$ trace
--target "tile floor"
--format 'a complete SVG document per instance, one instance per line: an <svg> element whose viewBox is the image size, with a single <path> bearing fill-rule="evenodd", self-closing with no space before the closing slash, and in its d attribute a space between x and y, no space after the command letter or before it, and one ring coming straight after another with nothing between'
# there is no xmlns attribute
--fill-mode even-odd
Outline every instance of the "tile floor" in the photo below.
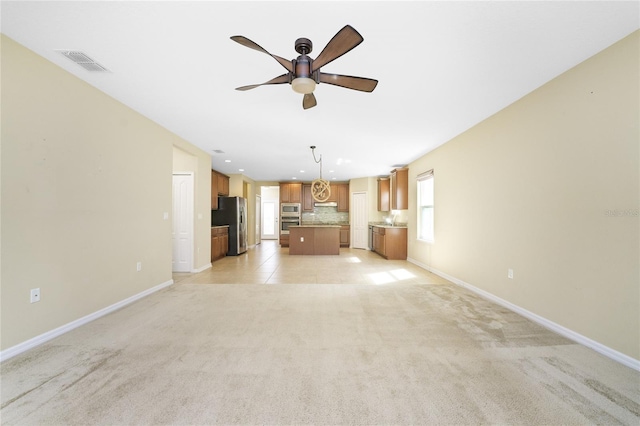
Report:
<svg viewBox="0 0 640 426"><path fill-rule="evenodd" d="M173 279L176 284L344 284L367 284L376 285L397 283L420 284L449 284L448 281L407 261L387 260L368 250L345 248L340 248L340 255L326 256L290 256L287 248L281 248L276 240L263 240L261 244L251 248L244 254L237 256L228 256L214 262L212 267L200 273L173 273Z"/></svg>

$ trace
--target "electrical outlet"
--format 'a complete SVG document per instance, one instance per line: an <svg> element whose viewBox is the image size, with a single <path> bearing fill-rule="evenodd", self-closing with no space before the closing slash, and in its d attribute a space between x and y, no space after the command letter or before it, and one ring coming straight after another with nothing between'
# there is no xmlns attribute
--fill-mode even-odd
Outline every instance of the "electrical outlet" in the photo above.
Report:
<svg viewBox="0 0 640 426"><path fill-rule="evenodd" d="M142 263L141 262L137 262L137 263L136 267L137 271L141 271L142 267Z"/></svg>
<svg viewBox="0 0 640 426"><path fill-rule="evenodd" d="M40 302L40 289L38 288L34 289L31 289L30 294L30 303Z"/></svg>
<svg viewBox="0 0 640 426"><path fill-rule="evenodd" d="M508 273L507 275L509 279L513 279L513 269L508 269Z"/></svg>
<svg viewBox="0 0 640 426"><path fill-rule="evenodd" d="M300 237L300 242L304 242L304 237Z"/></svg>

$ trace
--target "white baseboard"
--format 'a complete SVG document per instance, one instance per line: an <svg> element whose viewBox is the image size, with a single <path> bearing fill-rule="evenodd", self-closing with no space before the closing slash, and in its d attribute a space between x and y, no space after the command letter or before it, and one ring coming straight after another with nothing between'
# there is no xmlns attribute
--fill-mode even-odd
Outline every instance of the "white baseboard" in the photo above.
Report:
<svg viewBox="0 0 640 426"><path fill-rule="evenodd" d="M42 344L52 339L99 318L117 310L142 298L173 284L173 279L165 282L102 309L40 335L0 352L0 363L26 351Z"/></svg>
<svg viewBox="0 0 640 426"><path fill-rule="evenodd" d="M411 258L407 258L408 261L453 283L469 290L484 298L508 309L544 327L610 358L611 359L635 370L640 372L640 360L636 359L617 351L565 327L551 321L512 303L498 297L488 292L438 270Z"/></svg>
<svg viewBox="0 0 640 426"><path fill-rule="evenodd" d="M192 273L198 273L210 268L212 268L212 263L210 263L208 264L196 269L192 269L191 272Z"/></svg>

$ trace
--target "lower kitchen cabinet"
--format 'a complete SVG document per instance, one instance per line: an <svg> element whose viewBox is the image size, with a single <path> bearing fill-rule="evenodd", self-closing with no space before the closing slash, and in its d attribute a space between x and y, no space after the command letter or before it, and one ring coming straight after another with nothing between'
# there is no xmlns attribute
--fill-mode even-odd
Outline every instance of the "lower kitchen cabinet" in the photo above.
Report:
<svg viewBox="0 0 640 426"><path fill-rule="evenodd" d="M407 256L407 227L385 227L373 226L373 251L390 260L406 260Z"/></svg>
<svg viewBox="0 0 640 426"><path fill-rule="evenodd" d="M289 235L287 234L281 234L279 240L281 247L289 247Z"/></svg>
<svg viewBox="0 0 640 426"><path fill-rule="evenodd" d="M217 226L211 228L211 262L226 256L228 249L229 244L228 241L228 226Z"/></svg>
<svg viewBox="0 0 640 426"><path fill-rule="evenodd" d="M350 245L350 226L348 225L341 225L340 232L340 247L344 247L348 248Z"/></svg>

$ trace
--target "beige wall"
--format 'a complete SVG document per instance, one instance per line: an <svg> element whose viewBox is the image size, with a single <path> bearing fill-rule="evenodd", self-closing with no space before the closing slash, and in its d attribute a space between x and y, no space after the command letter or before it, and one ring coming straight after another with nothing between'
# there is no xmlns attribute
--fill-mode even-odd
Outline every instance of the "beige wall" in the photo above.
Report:
<svg viewBox="0 0 640 426"><path fill-rule="evenodd" d="M548 83L519 101L432 152L410 164L410 206L409 257L481 289L629 356L640 360L640 347L639 194L639 36L637 32ZM435 244L416 241L416 175L430 169L435 170ZM612 217L605 211L630 209L630 214ZM514 269L514 280L507 279L507 268Z"/></svg>
<svg viewBox="0 0 640 426"><path fill-rule="evenodd" d="M209 213L210 177L199 172L204 168L210 169L210 157L185 141L11 40L3 35L1 41L2 76L1 159L2 210L1 215L1 346L3 350L156 286L171 281L171 220L164 220L164 213L172 211L171 187L174 145L196 157L196 212ZM208 247L210 221L196 221L196 244L200 247ZM41 290L41 302L29 304L29 290L38 286ZM194 267L198 268L209 263L207 250L201 250ZM142 271L136 272L137 261L142 262Z"/></svg>

